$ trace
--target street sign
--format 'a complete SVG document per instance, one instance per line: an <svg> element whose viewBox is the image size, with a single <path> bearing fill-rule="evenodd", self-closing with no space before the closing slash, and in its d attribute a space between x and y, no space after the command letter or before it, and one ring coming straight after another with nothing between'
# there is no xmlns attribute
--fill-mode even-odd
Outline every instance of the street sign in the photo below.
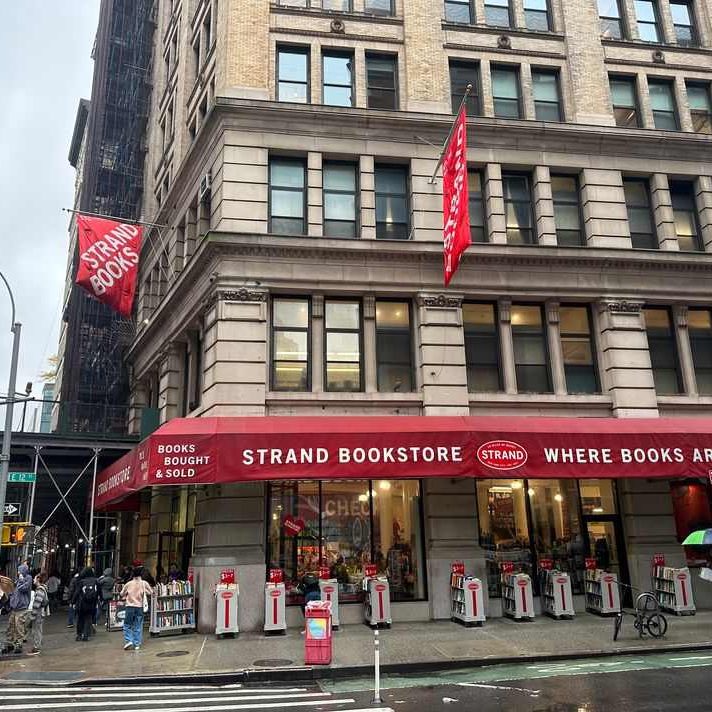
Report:
<svg viewBox="0 0 712 712"><path fill-rule="evenodd" d="M8 483L34 483L36 480L36 474L32 472L8 472Z"/></svg>
<svg viewBox="0 0 712 712"><path fill-rule="evenodd" d="M21 506L20 503L6 503L4 509L4 517L15 517L19 516Z"/></svg>

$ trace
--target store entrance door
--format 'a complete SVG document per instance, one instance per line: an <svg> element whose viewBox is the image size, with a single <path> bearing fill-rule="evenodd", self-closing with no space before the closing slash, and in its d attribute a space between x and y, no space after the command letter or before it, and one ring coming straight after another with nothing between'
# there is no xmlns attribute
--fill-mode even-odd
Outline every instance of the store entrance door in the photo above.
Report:
<svg viewBox="0 0 712 712"><path fill-rule="evenodd" d="M618 516L598 516L584 515L584 520L587 537L588 556L596 559L597 568L605 569L617 574L619 581L624 585L621 589L621 601L629 605L629 591L628 586L630 581L621 524Z"/></svg>

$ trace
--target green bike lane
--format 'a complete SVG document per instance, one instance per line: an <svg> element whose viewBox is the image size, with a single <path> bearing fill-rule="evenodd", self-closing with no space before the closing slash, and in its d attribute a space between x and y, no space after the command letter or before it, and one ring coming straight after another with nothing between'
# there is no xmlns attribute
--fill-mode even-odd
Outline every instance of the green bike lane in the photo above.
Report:
<svg viewBox="0 0 712 712"><path fill-rule="evenodd" d="M634 671L691 668L712 666L712 653L691 651L684 653L653 653L642 655L623 655L585 659L577 659L555 662L503 664L473 668L466 668L434 673L405 675L389 674L381 676L381 686L383 690L433 686L489 687L494 683L541 679L555 677L634 672ZM373 688L373 677L341 680L321 680L320 685L326 692L357 692Z"/></svg>

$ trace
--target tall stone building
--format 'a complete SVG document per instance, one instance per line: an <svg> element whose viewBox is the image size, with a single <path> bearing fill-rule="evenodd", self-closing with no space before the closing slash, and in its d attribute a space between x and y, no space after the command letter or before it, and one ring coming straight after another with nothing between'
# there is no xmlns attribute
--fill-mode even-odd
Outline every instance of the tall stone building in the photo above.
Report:
<svg viewBox="0 0 712 712"><path fill-rule="evenodd" d="M703 0L160 0L143 214L158 225L144 244L137 304L137 334L130 349L132 428L142 407L159 408L162 423L181 416L505 416L585 418L709 418L712 413L712 9ZM156 487L143 493L138 554L154 567L189 558L206 594L220 565L238 565L245 628L259 626L266 568L283 567L289 588L322 558L340 582L342 601L357 600L362 562L372 560L390 577L395 620L450 617L450 561L461 560L487 584L490 616L499 614L501 562L535 575L537 562L547 557L570 574L582 608L584 557L637 586L648 587L651 556L661 552L672 565L683 565L682 530L710 519L708 484L700 479L628 479L623 467L610 479L560 480L436 477L419 480L314 481L305 466L303 479L201 486ZM449 289L442 287L442 189L437 158L468 83L469 192L473 243ZM287 514L301 520L302 532L290 538L281 526ZM342 620L359 620L359 606L342 606ZM288 607L288 620L301 620L297 608Z"/></svg>

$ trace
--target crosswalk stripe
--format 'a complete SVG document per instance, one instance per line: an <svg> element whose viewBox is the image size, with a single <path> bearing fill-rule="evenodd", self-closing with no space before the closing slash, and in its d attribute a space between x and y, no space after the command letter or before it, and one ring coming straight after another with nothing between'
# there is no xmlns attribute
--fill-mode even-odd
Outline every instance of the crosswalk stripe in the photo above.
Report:
<svg viewBox="0 0 712 712"><path fill-rule="evenodd" d="M279 700L285 699L284 694L252 695L247 694L230 697L221 697L220 702L236 701ZM71 703L73 708L84 707L104 707L116 705L117 700L108 701L88 702L80 701ZM290 693L288 698L322 698L331 696L331 693L325 692L315 692L313 693ZM2 710L27 710L27 700L24 704L4 705L3 703ZM40 709L55 708L57 703L32 703L32 709ZM191 698L176 700L170 700L169 704L194 704L196 700ZM164 707L161 712L168 712ZM230 710L233 706L224 708ZM199 697L206 697L203 693ZM235 709L240 709L240 706L236 706ZM219 709L214 707L208 709Z"/></svg>
<svg viewBox="0 0 712 712"><path fill-rule="evenodd" d="M353 698L339 700L320 700L317 702L313 700L277 703L265 703L195 707L187 708L192 712L231 712L235 710L273 710L285 708L302 707L310 706L314 708L317 704L320 708L326 705L339 705L355 703ZM186 708L182 707L176 708L162 708L160 712L186 712ZM117 707L112 710L102 710L102 712L126 712L126 708L121 708ZM342 712L379 712L378 708L358 711L344 710ZM386 712L393 712L393 709L387 709Z"/></svg>
<svg viewBox="0 0 712 712"><path fill-rule="evenodd" d="M187 696L192 695L203 697L208 693L212 695L221 695L240 694L244 695L262 693L278 693L291 695L308 692L307 688L255 688L229 689L213 688L209 689L192 687L188 690L174 691L142 691L123 692L119 694L110 692L104 692L104 688L99 687L74 692L73 688L62 688L61 692L46 694L44 689L36 689L32 691L33 696L39 695L43 699L110 698L129 698L136 697L143 698L168 697L183 695ZM9 695L0 693L0 701L9 701L26 699L28 693Z"/></svg>
<svg viewBox="0 0 712 712"><path fill-rule="evenodd" d="M33 687L21 687L6 681L0 681L0 691L4 689L15 692L37 693L66 691L73 690L84 692L92 690L113 691L134 691L137 689L148 691L153 690L192 690L199 689L203 690L236 689L244 688L243 684L214 685L203 685L199 682L189 685L172 685L168 684L156 685L145 685L140 684L117 686L83 686L73 685L68 683L60 686L52 687L41 685Z"/></svg>

